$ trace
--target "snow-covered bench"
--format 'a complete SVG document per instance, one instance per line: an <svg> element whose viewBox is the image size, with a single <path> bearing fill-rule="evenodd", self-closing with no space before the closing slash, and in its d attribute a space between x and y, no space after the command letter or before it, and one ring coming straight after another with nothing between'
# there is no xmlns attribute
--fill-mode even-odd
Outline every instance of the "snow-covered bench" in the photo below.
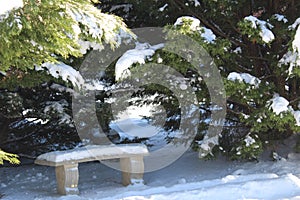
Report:
<svg viewBox="0 0 300 200"><path fill-rule="evenodd" d="M56 167L56 176L58 193L63 195L70 194L79 194L78 185L79 174L78 169L78 163L93 161L98 160L114 159L119 158L120 160L120 165L122 172L122 184L126 186L138 180L143 181L144 165L143 157L149 154L148 150L146 146L141 144L130 144L126 145L92 145L64 151L55 151L43 154L37 157L35 161L35 164L50 166Z"/></svg>

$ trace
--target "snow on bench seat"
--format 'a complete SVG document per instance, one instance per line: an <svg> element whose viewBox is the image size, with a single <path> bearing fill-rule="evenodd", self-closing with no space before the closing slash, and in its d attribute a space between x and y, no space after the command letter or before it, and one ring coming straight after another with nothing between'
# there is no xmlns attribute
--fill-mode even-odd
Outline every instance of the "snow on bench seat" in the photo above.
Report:
<svg viewBox="0 0 300 200"><path fill-rule="evenodd" d="M93 161L98 160L114 159L119 158L120 160L120 165L122 172L122 181L123 185L127 185L132 184L139 180L143 183L144 164L143 157L149 154L148 150L146 146L141 144L130 144L126 145L91 145L70 150L60 151L56 151L43 154L37 157L35 164L50 166L56 167L56 174L58 193L61 194L79 194L78 185L79 174L78 171L78 163Z"/></svg>
<svg viewBox="0 0 300 200"><path fill-rule="evenodd" d="M136 156L141 155L148 155L148 151L146 145L136 144L130 144L126 145L90 145L70 150L60 151L55 151L43 154L37 157L35 164L51 166L57 166L76 163L87 162L97 160L102 160L118 158L123 158Z"/></svg>

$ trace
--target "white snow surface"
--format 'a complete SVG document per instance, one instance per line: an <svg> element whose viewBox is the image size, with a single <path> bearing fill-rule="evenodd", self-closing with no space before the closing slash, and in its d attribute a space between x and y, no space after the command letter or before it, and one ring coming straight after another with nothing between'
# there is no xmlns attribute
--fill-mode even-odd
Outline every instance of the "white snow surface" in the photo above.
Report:
<svg viewBox="0 0 300 200"><path fill-rule="evenodd" d="M192 0L190 1L194 2L194 6L197 7L201 5L199 1L197 0Z"/></svg>
<svg viewBox="0 0 300 200"><path fill-rule="evenodd" d="M48 123L49 120L44 120L36 118L26 118L23 120L37 124L39 123L44 124Z"/></svg>
<svg viewBox="0 0 300 200"><path fill-rule="evenodd" d="M75 195L61 196L57 194L54 167L49 167L30 164L17 167L0 167L0 193L4 195L2 200L13 200L17 199L32 200L96 200L100 199L105 200L162 200L166 199L179 200L185 199L190 200L197 200L224 199L228 200L245 199L300 199L300 170L299 166L300 162L300 156L296 154L291 154L285 159L280 160L276 162L270 161L253 162L249 163L227 161L223 158L208 161L198 160L196 152L188 151L184 155L171 165L158 171L147 173L144 176L145 185L141 184L132 185L125 187L121 185L121 172L117 171L97 162L84 163L79 165L79 187L80 195Z"/></svg>
<svg viewBox="0 0 300 200"><path fill-rule="evenodd" d="M255 143L256 142L254 138L249 135L248 134L244 140L245 144L246 142L246 147L248 147Z"/></svg>
<svg viewBox="0 0 300 200"><path fill-rule="evenodd" d="M102 50L104 48L102 44L94 42L86 41L82 40L78 40L78 44L80 45L80 51L82 54L86 54L88 50L92 48L94 50Z"/></svg>
<svg viewBox="0 0 300 200"><path fill-rule="evenodd" d="M158 10L161 12L163 12L168 6L168 4L165 4L165 5L159 8Z"/></svg>
<svg viewBox="0 0 300 200"><path fill-rule="evenodd" d="M14 9L20 8L24 6L23 0L8 0L10 1L4 0L0 0L0 15L4 15L9 13L10 12Z"/></svg>
<svg viewBox="0 0 300 200"><path fill-rule="evenodd" d="M216 36L211 29L209 29L200 25L201 23L199 19L189 16L181 16L183 17L179 17L174 24L174 26L182 25L183 24L185 20L191 21L190 29L193 31L199 31L202 37L206 42L211 43L216 39Z"/></svg>
<svg viewBox="0 0 300 200"><path fill-rule="evenodd" d="M119 9L123 9L124 12L128 13L133 7L133 5L131 4L121 4L117 5L113 5L110 9L109 12L112 12Z"/></svg>
<svg viewBox="0 0 300 200"><path fill-rule="evenodd" d="M142 146L138 145L117 145L119 146L112 145L106 146L92 145L87 145L89 146L81 147L79 148L66 151L55 151L40 155L38 159L43 160L54 162L64 162L72 160L91 158L105 155L106 156L112 156L118 154L134 154L137 152L147 154L147 153L146 149Z"/></svg>
<svg viewBox="0 0 300 200"><path fill-rule="evenodd" d="M73 85L79 87L77 88L81 88L84 84L84 80L80 73L77 71L72 67L61 62L57 62L59 63L43 63L41 67L38 67L34 68L38 71L41 70L45 70L42 68L46 68L48 70L47 72L51 75L56 78L61 78L65 81L67 82L70 81Z"/></svg>
<svg viewBox="0 0 300 200"><path fill-rule="evenodd" d="M130 72L129 69L133 64L137 63L141 64L145 64L147 58L148 59L154 55L155 51L164 47L164 44L159 44L151 46L150 44L146 43L136 43L136 47L125 52L118 60L115 66L115 76L117 81L123 78L130 76Z"/></svg>
<svg viewBox="0 0 300 200"><path fill-rule="evenodd" d="M299 57L300 51L300 27L299 25L296 31L296 35L295 33L294 39L292 43L293 48L294 52L297 52L298 54L297 65L300 66L300 57L299 59L300 55Z"/></svg>
<svg viewBox="0 0 300 200"><path fill-rule="evenodd" d="M55 112L57 113L59 118L58 123L61 124L70 124L68 125L73 126L72 123L72 117L68 114L65 111L69 104L66 100L61 100L59 101L47 101L46 104L47 106L45 107L43 112L46 114L51 114L49 113Z"/></svg>
<svg viewBox="0 0 300 200"><path fill-rule="evenodd" d="M184 20L192 21L191 22L190 29L194 31L197 31L199 29L201 21L200 23L200 20L194 17L188 16L181 16L183 17L179 17L174 24L174 26L182 25Z"/></svg>
<svg viewBox="0 0 300 200"><path fill-rule="evenodd" d="M243 81L248 84L253 85L257 87L258 87L261 81L261 80L256 77L253 76L248 73L242 73L232 72L228 75L227 79L232 81L236 81L236 80L240 82L244 82Z"/></svg>
<svg viewBox="0 0 300 200"><path fill-rule="evenodd" d="M71 8L67 8L67 12L76 22L80 23L85 26L88 27L88 34L90 34L93 38L97 38L101 39L101 38L103 35L103 31L99 26L98 22L97 21L93 16L89 16L77 10ZM79 26L78 28L74 29L80 30ZM81 33L76 31L75 31L75 33ZM75 26L77 26L76 24Z"/></svg>
<svg viewBox="0 0 300 200"><path fill-rule="evenodd" d="M274 27L269 23L265 22L267 21L260 20L257 18L251 15L244 18L244 19L249 21L252 22L252 27L256 29L259 28L260 28L260 35L262 39L265 43L269 43L275 39L275 37L273 33L270 29Z"/></svg>
<svg viewBox="0 0 300 200"><path fill-rule="evenodd" d="M283 56L279 61L279 67L281 67L283 65L289 65L288 71L287 69L289 75L291 75L295 66L300 66L300 59L298 54L299 53L294 51L292 52L293 51L288 51L288 52L283 55Z"/></svg>
<svg viewBox="0 0 300 200"><path fill-rule="evenodd" d="M278 115L283 112L288 111L289 111L289 106L288 108L289 102L289 101L283 97L282 97L277 94L275 94L273 98L270 101L271 105L270 108L272 108L273 112L277 114Z"/></svg>
<svg viewBox="0 0 300 200"><path fill-rule="evenodd" d="M216 35L212 32L212 30L205 27L202 27L202 31L203 31L201 34L201 35L207 42L211 43L216 39Z"/></svg>
<svg viewBox="0 0 300 200"><path fill-rule="evenodd" d="M269 101L270 107L274 113L276 113L278 115L283 112L290 111L293 115L296 121L296 125L299 126L300 126L300 110L296 110L296 111L291 107L289 105L289 101L283 97L279 96L278 94L274 94L274 97Z"/></svg>
<svg viewBox="0 0 300 200"><path fill-rule="evenodd" d="M300 67L300 25L299 27L300 22L300 18L298 18L294 23L294 24L290 26L291 29L295 29L297 28L294 38L294 39L292 42L292 51L289 51L283 55L279 62L279 66L284 65L289 65L288 74L290 75L292 74L295 67Z"/></svg>
<svg viewBox="0 0 300 200"><path fill-rule="evenodd" d="M281 22L287 23L288 21L288 20L284 15L278 14L274 14L275 19L279 20L277 21L283 21Z"/></svg>
<svg viewBox="0 0 300 200"><path fill-rule="evenodd" d="M55 78L61 78L65 81L67 82L71 82L73 86L78 88L80 89L84 88L90 90L105 90L106 88L105 83L102 82L98 80L85 80L82 76L79 71L75 70L72 66L67 65L61 62L57 62L59 63L43 63L42 66L36 67L35 66L35 71L46 70L48 74L49 74ZM53 85L52 89L64 90L68 92L74 93L74 91L70 89L66 88L64 89L57 85Z"/></svg>
<svg viewBox="0 0 300 200"><path fill-rule="evenodd" d="M289 26L289 29L296 29L297 27L300 23L300 17L298 18L297 18L293 24Z"/></svg>
<svg viewBox="0 0 300 200"><path fill-rule="evenodd" d="M131 119L127 119L118 121L114 121L110 124L110 128L117 131L120 137L120 140L124 140L127 139L131 140L135 138L149 138L155 135L159 132L159 128L148 123L147 119L129 118Z"/></svg>
<svg viewBox="0 0 300 200"><path fill-rule="evenodd" d="M150 105L134 106L128 106L126 110L122 112L118 113L119 114L115 117L116 119L112 121L109 125L111 129L115 130L119 134L120 140L121 141L123 141L127 139L132 140L136 138L149 138L158 134L162 132L162 128L163 124L154 126L149 122L150 121L144 118L146 117L151 118L156 110L160 107L155 105L151 104ZM156 94L152 96L153 100L155 98L157 94Z"/></svg>
<svg viewBox="0 0 300 200"><path fill-rule="evenodd" d="M294 111L293 114L296 121L296 125L299 126L300 126L300 110L296 110L298 111Z"/></svg>

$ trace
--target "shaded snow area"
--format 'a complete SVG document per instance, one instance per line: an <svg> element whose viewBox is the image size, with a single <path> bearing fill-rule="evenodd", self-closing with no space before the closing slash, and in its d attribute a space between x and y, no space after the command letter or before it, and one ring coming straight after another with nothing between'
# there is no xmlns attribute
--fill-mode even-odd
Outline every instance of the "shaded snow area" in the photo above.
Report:
<svg viewBox="0 0 300 200"><path fill-rule="evenodd" d="M251 15L244 18L246 20L252 22L252 27L256 29L259 28L260 30L260 35L262 39L265 43L269 43L275 39L275 37L273 33L270 29L274 27L269 23L265 22L267 21L260 20L257 18Z"/></svg>
<svg viewBox="0 0 300 200"><path fill-rule="evenodd" d="M111 129L115 130L118 134L120 138L120 141L129 140L133 140L136 138L149 138L155 136L158 141L163 139L157 139L157 135L161 136L161 135L165 136L166 133L162 129L163 124L161 124L161 128L158 124L155 125L151 124L151 120L149 120L153 115L157 111L159 111L159 106L151 104L152 105L134 106L129 106L125 111L121 112L115 117L116 119L112 121L109 125ZM155 98L155 94L153 98Z"/></svg>
<svg viewBox="0 0 300 200"><path fill-rule="evenodd" d="M148 138L153 136L154 135L158 132L159 128L155 126L151 126L148 121L149 120L143 119L135 119L131 118L125 120L115 121L110 124L110 128L118 132L121 141L122 141L126 139L132 140L135 138Z"/></svg>
<svg viewBox="0 0 300 200"><path fill-rule="evenodd" d="M245 163L228 161L222 158L216 160L206 161L197 159L197 152L189 151L171 165L158 171L147 173L144 176L145 185L133 185L125 187L121 185L121 173L98 162L83 163L79 165L79 185L80 195L59 196L56 192L55 171L53 167L40 166L31 164L18 167L0 167L0 193L4 195L1 199L6 200L26 199L35 200L53 200L57 199L64 200L97 200L101 199L106 200L122 199L127 200L143 200L147 199L156 200L180 200L185 199L189 200L210 199L268 199L272 200L277 199L300 199L300 156L296 154L289 154L289 157L276 162L270 161Z"/></svg>

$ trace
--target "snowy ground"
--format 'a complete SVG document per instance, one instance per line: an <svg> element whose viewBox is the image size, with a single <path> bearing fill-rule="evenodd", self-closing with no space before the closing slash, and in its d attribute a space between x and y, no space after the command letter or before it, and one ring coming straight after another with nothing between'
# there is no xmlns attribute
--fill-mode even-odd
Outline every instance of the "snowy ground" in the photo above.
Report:
<svg viewBox="0 0 300 200"><path fill-rule="evenodd" d="M113 199L140 200L149 199L153 200L174 199L269 199L300 199L300 156L295 154L290 154L289 158L278 161L252 162L245 163L228 161L224 158L220 158L216 160L206 161L197 159L197 153L192 151L187 151L181 158L171 165L161 170L144 174L145 185L137 185L125 187L121 186L121 173L106 166L98 162L83 163L79 165L79 172L80 176L79 185L80 195L60 196L56 193L56 185L54 172L54 168L30 164L18 167L4 167L0 168L0 193L4 194L3 200L29 199L33 199L37 200L42 199L52 200L57 199L65 200L104 199L110 200Z"/></svg>
<svg viewBox="0 0 300 200"><path fill-rule="evenodd" d="M80 195L61 196L57 194L56 187L55 172L54 167L49 167L36 165L22 161L23 165L14 167L0 166L0 200L17 200L21 199L40 200L94 200L98 199L111 200L117 199L132 200L164 200L185 199L189 200L210 199L280 199L300 199L300 154L290 153L295 142L295 138L291 138L281 144L276 144L277 149L281 145L281 151L277 152L286 158L276 161L267 161L270 156L263 156L265 161L255 162L237 162L229 161L223 157L213 160L206 161L198 159L198 153L191 150L187 151L177 160L169 166L157 171L145 173L144 177L145 185L133 185L126 187L122 186L121 181L121 173L99 162L95 162L83 163L79 165L79 185ZM135 128L144 133L148 130L144 120L132 120L131 123ZM148 142L154 145L151 149L164 146L163 138L158 135ZM118 123L128 134L133 131L122 123ZM116 122L112 127L113 128L118 125ZM121 134L123 138L129 135ZM161 157L157 162L163 162ZM117 129L120 134L121 130Z"/></svg>

